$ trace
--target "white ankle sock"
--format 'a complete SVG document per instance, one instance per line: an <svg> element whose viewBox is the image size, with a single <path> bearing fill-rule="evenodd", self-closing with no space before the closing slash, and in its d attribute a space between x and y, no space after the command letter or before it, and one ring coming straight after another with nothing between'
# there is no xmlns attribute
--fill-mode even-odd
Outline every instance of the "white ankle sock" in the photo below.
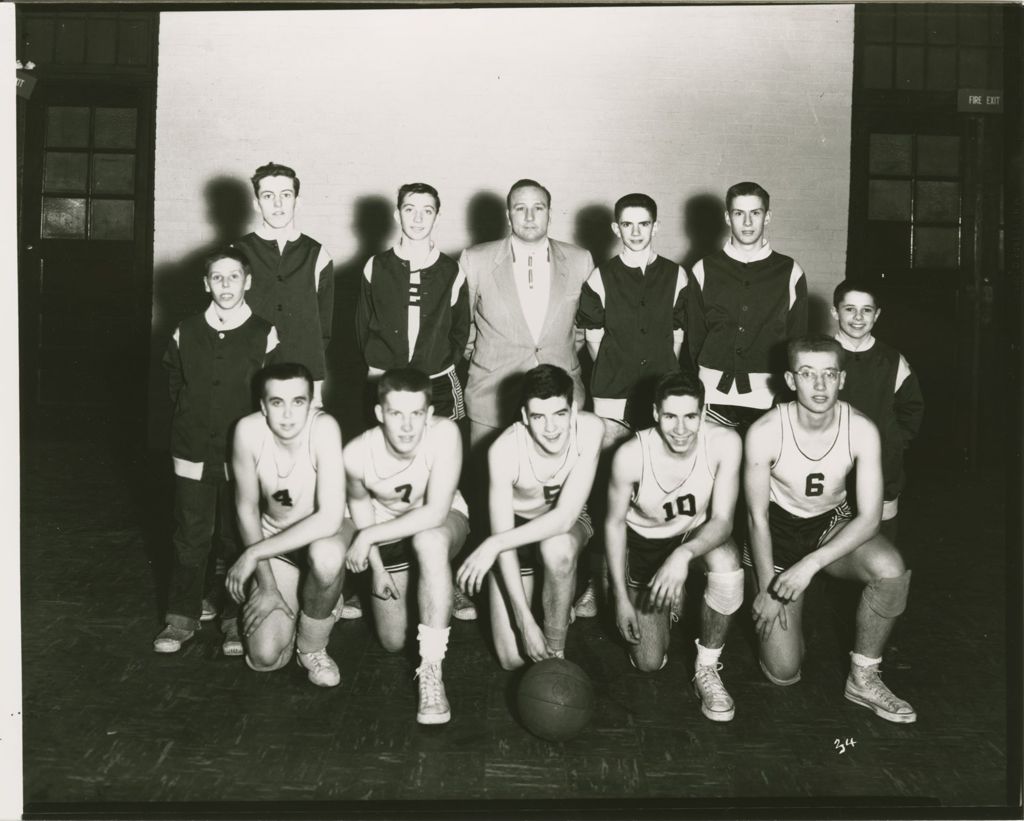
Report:
<svg viewBox="0 0 1024 821"><path fill-rule="evenodd" d="M450 627L442 628L434 628L420 623L418 627L417 637L419 646L419 651L422 664L431 664L440 663L445 658L450 631Z"/></svg>
<svg viewBox="0 0 1024 821"><path fill-rule="evenodd" d="M705 647L700 644L700 640L696 638L695 643L697 647L697 651L696 666L715 666L718 662L724 646L714 649Z"/></svg>
<svg viewBox="0 0 1024 821"><path fill-rule="evenodd" d="M866 667L880 664L882 660L881 657L877 658L870 658L852 651L850 654L852 664L853 664L859 667Z"/></svg>
<svg viewBox="0 0 1024 821"><path fill-rule="evenodd" d="M330 633L336 623L333 614L321 619L316 619L309 616L304 612L300 612L297 629L296 648L300 653L310 653L325 649L328 643Z"/></svg>

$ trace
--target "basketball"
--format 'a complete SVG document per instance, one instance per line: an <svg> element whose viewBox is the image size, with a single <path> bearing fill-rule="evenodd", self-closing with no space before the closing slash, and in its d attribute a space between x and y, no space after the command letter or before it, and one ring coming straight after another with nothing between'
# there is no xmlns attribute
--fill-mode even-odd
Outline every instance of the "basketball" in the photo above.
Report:
<svg viewBox="0 0 1024 821"><path fill-rule="evenodd" d="M563 659L551 658L540 661L527 670L520 683L517 694L517 705L521 721L532 734L549 741L564 741L578 734L590 720L594 707L594 697L592 684L585 672L577 665Z"/></svg>

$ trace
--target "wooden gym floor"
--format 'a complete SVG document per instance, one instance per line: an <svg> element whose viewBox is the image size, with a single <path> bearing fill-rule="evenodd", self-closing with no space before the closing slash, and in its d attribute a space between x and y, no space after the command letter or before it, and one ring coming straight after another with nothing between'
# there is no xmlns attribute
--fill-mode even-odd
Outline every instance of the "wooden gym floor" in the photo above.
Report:
<svg viewBox="0 0 1024 821"><path fill-rule="evenodd" d="M724 655L724 679L738 706L734 722L716 725L702 717L690 686L694 629L693 612L674 630L668 668L657 674L633 671L612 624L599 618L577 622L569 631L567 656L585 669L595 684L598 708L590 725L573 741L554 745L529 736L509 711L517 677L498 668L480 623L454 622L444 674L454 720L441 728L415 724L414 659L384 653L363 621L338 623L329 646L343 673L339 688L317 689L296 666L263 676L219 654L219 630L207 627L176 656L155 655L150 643L161 626L159 595L168 563L170 466L153 456L112 452L101 443L25 441L22 456L22 583L25 801L28 812L104 814L121 809L133 817L177 808L186 818L256 800L261 814L312 806L325 815L405 809L482 812L523 806L504 801L568 799L576 806L634 813L637 799L671 799L647 808L816 807L939 817L1016 806L1020 711L1007 705L1019 697L1018 577L1007 583L1005 486L996 473L966 476L942 469L916 469L902 504L901 530L914 567L910 604L883 665L886 683L917 707L918 724L894 726L843 700L851 592L819 580L807 595L808 654L801 684L784 690L766 682L755 663L747 608L735 622ZM1008 624L1017 648L1008 652Z"/></svg>

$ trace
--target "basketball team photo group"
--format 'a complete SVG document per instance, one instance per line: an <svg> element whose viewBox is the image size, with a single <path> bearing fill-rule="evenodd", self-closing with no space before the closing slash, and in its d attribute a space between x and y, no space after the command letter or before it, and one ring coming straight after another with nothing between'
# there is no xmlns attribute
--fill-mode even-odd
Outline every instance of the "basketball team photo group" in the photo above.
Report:
<svg viewBox="0 0 1024 821"><path fill-rule="evenodd" d="M21 542L5 595L21 619L6 631L21 672L0 735L20 751L20 782L0 793L23 798L22 817L201 817L674 818L1021 817L1021 282L1021 72L1024 8L1020 3L520 2L81 2L0 4L19 83L8 108L17 161L8 164L18 288L4 349L18 350L16 422L0 459L18 473L9 519Z"/></svg>
<svg viewBox="0 0 1024 821"><path fill-rule="evenodd" d="M653 675L669 664L669 643L688 594L701 596L691 678L693 713L724 723L745 707L730 696L722 653L738 618L753 620L759 669L774 686L789 687L801 681L804 652L803 593L822 575L848 580L860 587L843 698L895 724L918 720L911 700L890 690L880 674L888 639L906 605L912 575L900 553L898 502L904 482L903 454L921 424L925 402L912 366L872 331L883 307L878 281L846 279L833 291L833 335L808 333L808 286L799 263L770 245L771 195L759 182L739 181L724 191L726 242L687 270L657 253L658 204L645 193L625 193L611 209L618 252L607 261L548 235L552 192L528 177L511 183L505 203L510 236L466 248L457 259L440 252L431 234L442 207L438 188L421 181L402 185L393 202L398 241L364 264L353 329L367 369L365 431L347 441L322 401L326 342L332 334L332 261L324 248L295 225L301 180L293 168L271 161L250 177L259 227L204 259L207 309L178 323L163 357L173 405L174 558L164 629L152 640L155 653L178 653L203 625L220 627L222 652L264 676L296 663L314 687L335 688L347 674L344 646L327 651L336 621L365 619L386 652L414 647L417 708L408 721L444 725L460 710L459 681L443 672L453 620L485 620L493 663L508 671L528 666L517 700L523 723L541 738L569 738L582 728L594 708L591 682L565 651L575 621L603 616L622 648L621 663Z"/></svg>

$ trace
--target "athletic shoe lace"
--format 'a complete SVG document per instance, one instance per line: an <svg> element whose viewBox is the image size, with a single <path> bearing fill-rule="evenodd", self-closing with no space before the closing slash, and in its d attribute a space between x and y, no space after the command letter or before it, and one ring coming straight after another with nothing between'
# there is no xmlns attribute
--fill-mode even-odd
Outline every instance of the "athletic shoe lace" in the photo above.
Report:
<svg viewBox="0 0 1024 821"><path fill-rule="evenodd" d="M722 703L727 704L731 700L718 673L723 668L723 664L719 662L714 665L696 665L694 679L705 698L712 704Z"/></svg>
<svg viewBox="0 0 1024 821"><path fill-rule="evenodd" d="M326 670L332 670L335 666L334 662L328 655L325 649L307 653L303 652L302 655L306 662L306 667L316 673Z"/></svg>
<svg viewBox="0 0 1024 821"><path fill-rule="evenodd" d="M905 708L909 710L909 704L895 695L882 681L880 677L881 672L879 664L861 668L861 674L854 677L854 681L859 688L868 692L871 699L877 703L881 703L892 712L898 712Z"/></svg>
<svg viewBox="0 0 1024 821"><path fill-rule="evenodd" d="M419 688L422 707L432 707L440 705L442 700L442 688L439 665L433 664L423 664L416 671L415 677L419 679Z"/></svg>

